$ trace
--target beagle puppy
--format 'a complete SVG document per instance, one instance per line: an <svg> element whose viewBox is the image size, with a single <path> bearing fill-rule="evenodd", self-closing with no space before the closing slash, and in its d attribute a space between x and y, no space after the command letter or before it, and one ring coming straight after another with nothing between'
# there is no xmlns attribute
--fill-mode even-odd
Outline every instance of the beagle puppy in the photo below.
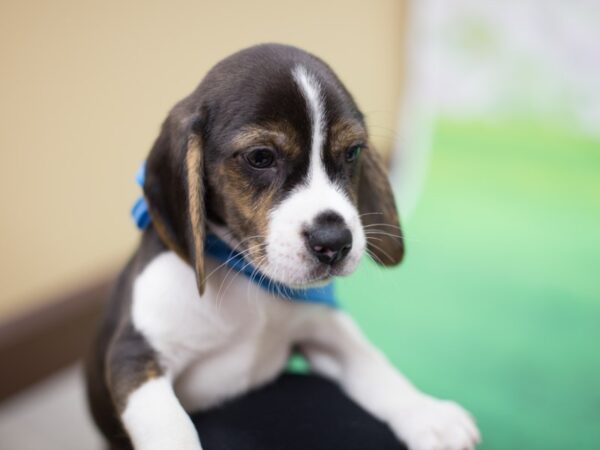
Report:
<svg viewBox="0 0 600 450"><path fill-rule="evenodd" d="M195 91L175 105L167 117L147 159L143 192L151 220L138 248L118 279L86 368L89 401L95 421L113 448L200 450L203 443L186 412L209 408L271 381L284 370L292 350L302 353L313 371L336 381L355 402L390 427L411 450L474 449L480 437L471 416L455 403L436 399L417 390L369 343L348 315L331 305L310 298L315 289L326 289L332 277L352 274L365 251L382 266L399 264L405 250L393 197L382 162L369 141L364 118L349 92L326 63L312 55L291 46L268 44L247 48L221 61L206 76ZM245 263L243 268L233 266L206 248L211 239L223 245ZM290 292L305 292L308 301L296 301Z"/></svg>

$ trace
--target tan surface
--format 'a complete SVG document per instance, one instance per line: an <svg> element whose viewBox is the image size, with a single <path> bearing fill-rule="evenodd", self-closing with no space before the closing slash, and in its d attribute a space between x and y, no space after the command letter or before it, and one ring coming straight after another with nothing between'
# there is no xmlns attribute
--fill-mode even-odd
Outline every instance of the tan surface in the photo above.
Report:
<svg viewBox="0 0 600 450"><path fill-rule="evenodd" d="M57 1L5 0L0 4L0 183L1 207L0 234L0 316L14 313L75 284L81 284L122 262L134 247L137 234L128 217L128 208L138 192L131 178L155 137L160 123L174 102L191 91L208 69L225 55L251 44L268 41L294 44L316 53L330 63L357 98L368 117L376 143L384 150L390 145L401 85L404 0L357 1L349 0L286 2L280 0L238 1Z"/></svg>

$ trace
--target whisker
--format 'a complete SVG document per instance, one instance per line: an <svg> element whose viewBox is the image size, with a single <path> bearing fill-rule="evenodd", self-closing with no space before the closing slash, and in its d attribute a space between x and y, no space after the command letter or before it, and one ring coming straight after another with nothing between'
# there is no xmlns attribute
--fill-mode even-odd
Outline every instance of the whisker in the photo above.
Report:
<svg viewBox="0 0 600 450"><path fill-rule="evenodd" d="M226 274L221 284L217 297L217 304L220 304L220 296L222 292L223 294L228 290L236 275L243 272L245 268L251 265L253 261L249 261L243 266L242 267L242 268L238 270L237 269L235 273L232 272L233 268L234 267L230 267L230 268ZM224 290L222 290L223 286L228 276L230 279ZM234 275L230 277L230 275L232 274Z"/></svg>
<svg viewBox="0 0 600 450"><path fill-rule="evenodd" d="M359 214L358 216L359 218L364 216L371 215L382 215L385 213L381 212L370 212L368 213Z"/></svg>
<svg viewBox="0 0 600 450"><path fill-rule="evenodd" d="M259 279L258 283L254 281L257 275L260 274L261 278L261 279L265 276L262 272L261 267L263 263L266 259L268 255L264 255L256 261L254 269L250 275L250 279L251 283L248 283L247 290L247 297L249 300L249 290L252 283L257 284L260 286L261 281ZM256 299L256 295L254 299L255 301Z"/></svg>
<svg viewBox="0 0 600 450"><path fill-rule="evenodd" d="M377 263L383 265L383 263L381 259L370 250L368 249L366 249L367 254Z"/></svg>
<svg viewBox="0 0 600 450"><path fill-rule="evenodd" d="M375 267L379 277L382 282L385 280L385 275L383 270L381 266L383 266L384 265L381 259L371 251L367 248L367 253L372 260L377 264L373 267Z"/></svg>
<svg viewBox="0 0 600 450"><path fill-rule="evenodd" d="M373 234L377 234L384 235L396 238L401 238L408 242L422 242L420 239L408 238L401 232L400 228L392 225L384 224L373 224L369 225L363 226L364 233L369 235ZM372 228L378 227L380 226L386 226L391 227L398 230L397 234L382 230L374 229L369 229Z"/></svg>
<svg viewBox="0 0 600 450"><path fill-rule="evenodd" d="M391 237L396 238L400 238L404 239L404 236L400 234L395 234L377 230L370 230L365 232L365 235L379 235Z"/></svg>
<svg viewBox="0 0 600 450"><path fill-rule="evenodd" d="M375 223L373 224L368 224L363 226L364 228L373 227L389 227L393 228L400 229L400 227L392 224L382 223Z"/></svg>
<svg viewBox="0 0 600 450"><path fill-rule="evenodd" d="M263 238L266 236L260 235L255 236L251 236L246 238L241 241L233 248L231 250L230 254L231 256L227 258L227 260L215 268L207 275L206 274L205 280L208 280L213 273L223 266L227 264L239 255L234 254L237 248L241 246L244 242L250 239L257 238ZM249 248L243 251L237 253L241 255L248 253L247 252L251 249ZM261 245L260 243L256 245Z"/></svg>
<svg viewBox="0 0 600 450"><path fill-rule="evenodd" d="M367 241L369 241L369 239L374 239L378 241L382 241L384 239L380 238L379 238L371 236L370 235L365 233L365 234L367 237Z"/></svg>
<svg viewBox="0 0 600 450"><path fill-rule="evenodd" d="M377 245L371 242L368 244L370 245L378 250L386 256L391 261L395 260L387 253L387 252Z"/></svg>
<svg viewBox="0 0 600 450"><path fill-rule="evenodd" d="M236 255L234 255L226 260L225 262L221 264L216 268L208 275L214 274L217 270L227 264L234 259L241 256L245 262L245 257L253 250L257 248L262 248L260 247L267 245L263 243L259 243L244 250L244 251L240 252ZM221 283L219 290L217 294L217 300L218 300L222 289L224 284L226 280L233 270L233 267L229 267L229 268L224 277Z"/></svg>

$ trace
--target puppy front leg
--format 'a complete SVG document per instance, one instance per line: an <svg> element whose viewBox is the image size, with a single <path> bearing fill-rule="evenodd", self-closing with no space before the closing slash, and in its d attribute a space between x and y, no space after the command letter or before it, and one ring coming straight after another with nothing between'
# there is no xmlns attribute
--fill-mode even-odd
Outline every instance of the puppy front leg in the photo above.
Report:
<svg viewBox="0 0 600 450"><path fill-rule="evenodd" d="M169 449L188 450L201 450L200 441L195 427L174 393L171 380L160 366L153 351L149 348L141 336L133 334L126 338L119 339L114 342L107 358L107 384L122 424L135 450L165 450Z"/></svg>
<svg viewBox="0 0 600 450"><path fill-rule="evenodd" d="M342 312L331 310L318 315L311 325L300 348L307 358L314 372L324 375L337 381L352 399L376 417L388 424L399 438L412 450L473 450L480 439L478 431L470 415L454 402L438 400L419 391L390 364L382 354L367 341L351 318Z"/></svg>

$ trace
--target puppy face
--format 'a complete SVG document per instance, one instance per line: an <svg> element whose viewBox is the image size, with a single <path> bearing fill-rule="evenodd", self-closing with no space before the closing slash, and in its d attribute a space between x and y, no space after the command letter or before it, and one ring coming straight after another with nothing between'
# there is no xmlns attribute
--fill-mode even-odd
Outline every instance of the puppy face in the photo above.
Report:
<svg viewBox="0 0 600 450"><path fill-rule="evenodd" d="M202 245L206 226L239 251L267 277L292 286L308 285L353 272L367 246L376 261L387 265L399 262L403 249L395 206L385 173L375 151L370 147L363 117L350 95L328 66L318 59L298 49L277 45L264 45L245 50L222 61L210 72L195 92L176 106L168 118L148 160L145 190L154 224L162 238L195 266L201 291L203 287Z"/></svg>

